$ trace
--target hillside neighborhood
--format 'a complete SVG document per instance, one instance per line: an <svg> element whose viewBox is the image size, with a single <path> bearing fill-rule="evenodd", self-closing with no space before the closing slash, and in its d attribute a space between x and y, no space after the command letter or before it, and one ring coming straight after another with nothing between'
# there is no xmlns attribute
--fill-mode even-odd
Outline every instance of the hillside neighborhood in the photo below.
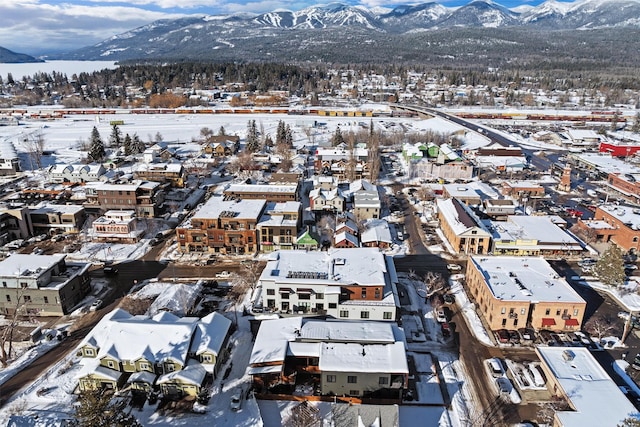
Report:
<svg viewBox="0 0 640 427"><path fill-rule="evenodd" d="M372 73L365 81L335 75L342 82L333 104L316 105L297 98L258 107L249 93L200 92L198 98L211 105L147 108L69 108L61 104L0 108L0 426L71 426L75 420L91 416L114 417L110 425L175 426L554 426L619 426L640 411L640 201L640 134L635 104L609 109L565 94L571 110L545 109L542 96L525 108L423 107L406 92L378 101L347 102L339 95L362 86L388 91L393 84ZM491 92L423 85L426 77L409 74L411 88L422 87L430 99L483 96Z"/></svg>

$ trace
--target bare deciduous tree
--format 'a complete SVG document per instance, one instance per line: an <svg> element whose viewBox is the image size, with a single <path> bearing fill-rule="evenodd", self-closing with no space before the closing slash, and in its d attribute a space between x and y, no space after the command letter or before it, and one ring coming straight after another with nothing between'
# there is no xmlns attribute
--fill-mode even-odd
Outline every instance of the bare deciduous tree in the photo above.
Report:
<svg viewBox="0 0 640 427"><path fill-rule="evenodd" d="M610 333L616 329L616 325L609 318L599 315L595 315L588 320L584 325L585 329L589 334L598 336L598 339L602 339L606 335Z"/></svg>

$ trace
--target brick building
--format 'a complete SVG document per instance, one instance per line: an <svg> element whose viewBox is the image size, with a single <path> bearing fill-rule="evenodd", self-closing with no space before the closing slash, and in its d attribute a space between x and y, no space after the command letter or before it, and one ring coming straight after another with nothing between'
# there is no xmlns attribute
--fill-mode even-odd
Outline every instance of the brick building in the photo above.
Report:
<svg viewBox="0 0 640 427"><path fill-rule="evenodd" d="M105 212L109 210L125 210L134 209L137 217L154 217L157 215L159 206L164 202L164 192L161 187L160 183L147 181L132 181L134 182L124 184L106 183L98 183L94 185L87 185L85 189L87 201L84 205L87 210L97 210L101 212Z"/></svg>

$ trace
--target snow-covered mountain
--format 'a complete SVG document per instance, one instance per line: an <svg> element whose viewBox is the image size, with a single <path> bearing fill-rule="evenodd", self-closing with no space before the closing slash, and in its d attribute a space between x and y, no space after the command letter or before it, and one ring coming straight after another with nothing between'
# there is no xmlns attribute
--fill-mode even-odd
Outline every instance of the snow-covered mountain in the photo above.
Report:
<svg viewBox="0 0 640 427"><path fill-rule="evenodd" d="M243 53L269 50L268 55L287 53L292 48L314 50L311 59L325 58L332 53L330 47L351 46L355 43L378 44L379 40L388 41L403 35L459 29L483 29L554 30L629 28L640 28L640 0L578 0L571 3L548 0L538 6L509 9L490 0L474 0L463 7L448 8L434 2L411 5L400 5L392 9L378 8L370 9L338 3L310 7L297 11L279 10L258 15L195 16L174 20L161 20L110 38L96 45L63 55L67 59L112 59L117 60L131 58L210 58L230 49L242 49ZM342 42L333 44L327 42L342 37ZM380 34L387 34L386 38L380 38Z"/></svg>

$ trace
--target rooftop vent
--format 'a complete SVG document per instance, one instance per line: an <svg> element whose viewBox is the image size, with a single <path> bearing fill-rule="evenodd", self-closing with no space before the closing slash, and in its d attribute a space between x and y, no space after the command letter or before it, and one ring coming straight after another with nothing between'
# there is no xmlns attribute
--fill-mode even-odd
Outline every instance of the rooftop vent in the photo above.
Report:
<svg viewBox="0 0 640 427"><path fill-rule="evenodd" d="M337 265L345 265L346 261L346 259L342 258L338 258L334 259L334 264Z"/></svg>
<svg viewBox="0 0 640 427"><path fill-rule="evenodd" d="M567 350L569 349L563 351L562 356L565 361L573 361L575 357L575 353L571 350Z"/></svg>

